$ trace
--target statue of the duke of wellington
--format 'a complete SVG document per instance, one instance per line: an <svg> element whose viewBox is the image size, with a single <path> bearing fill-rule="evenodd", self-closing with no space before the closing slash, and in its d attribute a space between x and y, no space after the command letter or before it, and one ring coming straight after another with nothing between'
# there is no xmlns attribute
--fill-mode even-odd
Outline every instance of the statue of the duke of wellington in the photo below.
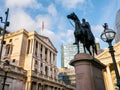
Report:
<svg viewBox="0 0 120 90"><path fill-rule="evenodd" d="M77 45L77 53L74 57L74 59L70 61L70 65L74 66L75 67L76 79L76 90L105 90L105 87L102 73L102 69L105 68L105 65L104 65L95 58L92 57L94 57L94 53L98 54L97 53L96 45L95 43L95 39L93 33L91 32L91 28L89 23L84 19L82 19L82 24L76 14L74 12L69 15L67 15L67 18L73 20L73 21L75 24L74 37L75 35L75 42L72 44ZM83 43L84 53L80 53L79 48L79 42ZM88 50L89 54L86 53L86 49ZM90 47L92 47L92 53L90 48Z"/></svg>
<svg viewBox="0 0 120 90"><path fill-rule="evenodd" d="M80 53L79 48L79 42L83 43L84 51L86 54L86 49L87 49L90 55L94 55L95 52L97 55L97 51L95 42L95 38L92 32L91 33L91 28L89 23L85 21L87 20L83 19L82 20L82 24L79 19L75 13L71 13L70 15L67 15L67 18L73 20L75 24L74 37L75 35L75 43L72 44L76 44L78 49L77 53ZM91 46L92 46L92 51L94 52L91 52L90 47Z"/></svg>

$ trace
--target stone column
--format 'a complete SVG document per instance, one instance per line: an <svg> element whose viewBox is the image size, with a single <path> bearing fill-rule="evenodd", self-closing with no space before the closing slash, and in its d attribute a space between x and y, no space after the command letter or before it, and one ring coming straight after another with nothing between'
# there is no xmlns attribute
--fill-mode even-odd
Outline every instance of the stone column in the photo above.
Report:
<svg viewBox="0 0 120 90"><path fill-rule="evenodd" d="M102 69L105 68L105 65L104 65L98 60L94 58L93 60L93 57L91 55L83 53L79 53L81 54L76 54L74 57L74 59L70 61L70 65L74 66L76 75L76 90L105 90L104 80L103 78Z"/></svg>
<svg viewBox="0 0 120 90"><path fill-rule="evenodd" d="M49 65L50 63L50 51L51 50L47 49L47 61Z"/></svg>
<svg viewBox="0 0 120 90"><path fill-rule="evenodd" d="M120 73L120 66L118 61L117 64L119 75Z"/></svg>
<svg viewBox="0 0 120 90"><path fill-rule="evenodd" d="M33 44L33 39L30 39L30 54L32 52Z"/></svg>
<svg viewBox="0 0 120 90"><path fill-rule="evenodd" d="M107 71L107 75L109 86L109 90L114 90L113 83L112 84L112 79L110 71L109 65L107 65L106 70Z"/></svg>
<svg viewBox="0 0 120 90"><path fill-rule="evenodd" d="M105 83L106 90L109 90L109 86L107 74L106 70L103 71Z"/></svg>
<svg viewBox="0 0 120 90"><path fill-rule="evenodd" d="M54 66L53 59L53 53L51 51L51 64L53 64Z"/></svg>
<svg viewBox="0 0 120 90"><path fill-rule="evenodd" d="M43 44L42 49L42 60L45 60L45 46Z"/></svg>
<svg viewBox="0 0 120 90"><path fill-rule="evenodd" d="M27 84L27 90L31 90L31 81L28 81Z"/></svg>
<svg viewBox="0 0 120 90"><path fill-rule="evenodd" d="M36 46L36 40L34 40L33 51L34 56L35 56Z"/></svg>
<svg viewBox="0 0 120 90"><path fill-rule="evenodd" d="M54 54L54 65L56 65L56 62L57 58L56 54Z"/></svg>
<svg viewBox="0 0 120 90"><path fill-rule="evenodd" d="M40 58L40 43L38 41L38 58Z"/></svg>

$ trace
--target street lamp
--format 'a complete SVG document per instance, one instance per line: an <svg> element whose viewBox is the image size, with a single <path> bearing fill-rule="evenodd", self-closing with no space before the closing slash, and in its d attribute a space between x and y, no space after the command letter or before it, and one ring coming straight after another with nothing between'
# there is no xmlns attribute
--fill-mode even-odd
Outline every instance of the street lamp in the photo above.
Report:
<svg viewBox="0 0 120 90"><path fill-rule="evenodd" d="M5 84L7 78L7 74L10 70L10 64L8 60L6 60L3 65L3 69L5 73L4 77L2 90L4 90Z"/></svg>
<svg viewBox="0 0 120 90"><path fill-rule="evenodd" d="M6 12L5 11L6 17L5 22L3 22L3 19L4 18L0 17L1 23L5 24L4 25L3 31L2 34L1 46L0 51L0 60L1 62L1 58L3 45L4 43L5 45L4 36L6 32L6 27L8 27L10 23L7 21L9 12L9 7Z"/></svg>
<svg viewBox="0 0 120 90"><path fill-rule="evenodd" d="M101 35L101 39L105 42L107 42L109 46L109 52L111 55L113 63L113 65L115 72L117 80L117 85L119 88L119 90L120 90L120 78L117 66L114 53L115 52L113 46L112 47L112 42L115 37L116 33L111 29L109 29L107 23L106 23L102 26L104 27L104 31Z"/></svg>

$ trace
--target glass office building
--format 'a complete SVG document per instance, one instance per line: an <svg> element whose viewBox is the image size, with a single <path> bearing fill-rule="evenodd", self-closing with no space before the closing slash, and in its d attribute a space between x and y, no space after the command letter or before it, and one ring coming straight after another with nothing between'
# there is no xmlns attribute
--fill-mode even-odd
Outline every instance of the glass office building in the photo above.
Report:
<svg viewBox="0 0 120 90"><path fill-rule="evenodd" d="M67 45L62 45L61 48L61 64L62 68L65 67L70 68L73 67L69 65L70 60L72 60L73 59L75 54L77 54L77 45L69 44L65 44ZM83 45L84 44L80 44L80 53L83 53L84 52Z"/></svg>
<svg viewBox="0 0 120 90"><path fill-rule="evenodd" d="M119 42L120 40L120 9L119 9L116 15L115 26L116 35L115 39L115 43Z"/></svg>

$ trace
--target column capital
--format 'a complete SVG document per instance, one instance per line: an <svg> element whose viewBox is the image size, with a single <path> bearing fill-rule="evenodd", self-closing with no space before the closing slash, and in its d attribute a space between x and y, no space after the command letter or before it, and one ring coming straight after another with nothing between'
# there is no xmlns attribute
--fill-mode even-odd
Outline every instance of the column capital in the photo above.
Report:
<svg viewBox="0 0 120 90"><path fill-rule="evenodd" d="M107 67L111 67L109 66L113 63L109 63L105 66Z"/></svg>

